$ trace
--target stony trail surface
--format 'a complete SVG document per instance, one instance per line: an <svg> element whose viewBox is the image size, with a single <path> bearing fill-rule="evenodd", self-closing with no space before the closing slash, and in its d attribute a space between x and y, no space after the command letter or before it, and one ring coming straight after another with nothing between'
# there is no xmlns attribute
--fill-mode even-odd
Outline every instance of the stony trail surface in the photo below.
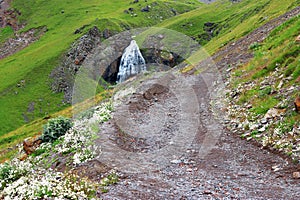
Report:
<svg viewBox="0 0 300 200"><path fill-rule="evenodd" d="M226 78L226 71L225 67L248 62L253 56L248 50L248 46L254 42L260 42L264 40L271 30L290 18L299 14L299 7L273 20L239 40L225 47L212 57L220 71L211 68L198 75L184 75L172 72L156 75L152 78L141 81L135 86L129 81L125 87L124 94L119 95L113 120L101 125L98 142L102 149L102 153L98 159L102 164L117 170L120 180L116 185L109 186L109 192L99 195L104 199L300 199L300 179L293 179L292 173L300 170L300 166L292 163L290 159L262 148L254 142L243 140L225 128L221 109L227 106L220 101L224 85L221 77Z"/></svg>
<svg viewBox="0 0 300 200"><path fill-rule="evenodd" d="M198 78L193 87L200 106L196 110L199 117L199 123L192 141L185 138L183 142L183 149L178 148L178 152L170 151L163 155L165 160L157 160L160 166L152 165L155 158L160 158L161 154L157 154L156 149L170 145L170 138L174 137L174 132L179 131L175 123L180 123L182 116L181 110L174 106L172 110L171 104L178 100L171 94L167 94L163 97L156 95L157 100L145 105L141 99L135 107L134 114L141 114L138 119L129 114L123 120L131 125L133 121L139 124L138 128L145 131L145 135L132 135L132 130L120 129L125 127L117 116L118 121L111 121L103 125L99 143L102 149L102 156L98 160L119 171L120 182L110 187L109 192L101 195L102 199L296 199L300 198L300 181L292 178L292 173L300 170L299 166L293 165L290 160L279 155L274 154L232 134L219 123L211 110L209 104L210 98L208 93L203 93L208 88L203 80L209 73L200 77L184 77L193 83ZM156 131L161 133L159 139L152 134L149 138L146 135ZM125 113L121 106L116 109L116 115ZM170 131L163 132L159 128L163 123ZM133 104L134 95L127 98L127 104ZM142 153L146 156L140 159L138 153ZM170 118L163 117L159 112L166 114ZM150 120L153 128L147 129ZM191 127L190 123L186 123L187 129ZM140 89L137 94L144 94ZM155 113L158 115L148 114L144 113ZM184 133L190 136L189 132Z"/></svg>

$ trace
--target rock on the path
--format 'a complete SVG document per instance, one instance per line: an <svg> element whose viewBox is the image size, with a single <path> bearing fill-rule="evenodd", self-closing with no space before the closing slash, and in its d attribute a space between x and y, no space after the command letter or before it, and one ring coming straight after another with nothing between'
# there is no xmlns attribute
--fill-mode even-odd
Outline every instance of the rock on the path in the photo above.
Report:
<svg viewBox="0 0 300 200"><path fill-rule="evenodd" d="M266 118L262 118L261 121L262 124L266 124L268 122Z"/></svg>
<svg viewBox="0 0 300 200"><path fill-rule="evenodd" d="M300 172L293 172L293 178L296 179L300 179Z"/></svg>
<svg viewBox="0 0 300 200"><path fill-rule="evenodd" d="M179 160L171 160L170 163L175 164L179 164L183 161Z"/></svg>
<svg viewBox="0 0 300 200"><path fill-rule="evenodd" d="M263 132L267 129L265 127L263 127L257 130L260 132Z"/></svg>

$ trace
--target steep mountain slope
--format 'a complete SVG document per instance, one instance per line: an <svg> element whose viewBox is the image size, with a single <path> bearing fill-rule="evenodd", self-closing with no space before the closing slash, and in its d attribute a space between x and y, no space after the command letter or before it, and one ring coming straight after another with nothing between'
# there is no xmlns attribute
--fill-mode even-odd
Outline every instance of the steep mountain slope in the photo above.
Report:
<svg viewBox="0 0 300 200"><path fill-rule="evenodd" d="M213 4L209 4L192 11L162 22L159 26L173 29L192 37L207 49L208 52L212 53L230 42L235 40L264 24L276 17L280 16L288 10L292 9L300 4L299 0L292 1L284 0L286 1L274 0L260 0L258 1L245 0L241 1L225 1L217 2ZM208 45L208 41L211 41Z"/></svg>
<svg viewBox="0 0 300 200"><path fill-rule="evenodd" d="M240 130L241 136L250 140L253 138L258 141L265 147L278 150L292 156L299 163L300 140L299 135L300 126L299 121L300 119L294 104L295 99L299 96L300 84L299 85L300 77L299 36L300 30L299 15L298 15L275 29L264 41L251 43L248 48L254 52L254 58L249 64L234 67L230 78L231 90L228 96L232 105L229 109L228 113L232 119L232 127L235 131ZM233 128L238 124L239 128Z"/></svg>
<svg viewBox="0 0 300 200"><path fill-rule="evenodd" d="M201 5L198 1L153 1L134 3L127 1L60 1L26 1L16 0L11 2L12 8L17 10L22 14L18 17L20 25L27 24L20 32L26 32L33 29L44 27L46 31L40 39L23 50L0 61L0 77L1 81L0 86L0 135L8 132L39 117L43 117L49 114L67 107L62 101L63 97L63 93L53 93L50 88L51 79L49 77L52 70L59 65L61 56L66 52L70 45L91 27L96 24L101 31L108 29L112 32L118 32L130 28L145 26L150 26L165 19L173 16L193 9ZM7 27L1 30L1 39L7 38ZM141 12L141 9L148 5L152 5L150 12Z"/></svg>
<svg viewBox="0 0 300 200"><path fill-rule="evenodd" d="M43 143L33 154L20 157L23 161L15 160L0 166L0 174L2 178L0 186L0 195L26 199L34 197L44 198L58 196L62 198L88 198L97 197L107 199L145 198L192 199L259 199L296 199L300 197L299 188L300 168L289 158L281 154L277 155L248 140L256 139L266 147L276 148L293 156L295 162L299 162L299 115L292 109L293 101L299 90L299 20L300 6L296 7L299 1L288 2L280 17L276 18L280 13L271 10L281 10L277 1L257 1L261 8L242 23L232 23L231 31L223 27L215 38L205 38L205 46L211 53L220 48L210 59L200 62L202 57L197 51L190 65L182 70L178 67L166 73L150 73L143 77L136 77L115 88L117 92L112 100L85 112L75 122L74 127L52 143ZM227 11L226 17L230 17L233 11L228 8L243 9L247 4L252 11L255 7L255 2L243 1L239 3L212 4L205 9L210 9L226 5L219 12ZM174 25L173 29L180 28L182 19L179 15L179 21L162 23L163 28ZM268 16L269 20L259 22L252 27L250 23L262 16ZM214 28L216 23L206 18L200 26L205 24ZM273 112L266 116L269 110L280 110L279 114ZM40 119L34 126L39 125L46 120ZM242 141L237 133L248 139ZM9 137L14 137L17 132L12 132ZM20 133L28 129L22 126ZM244 9L239 15L245 15ZM157 37L164 38L164 34Z"/></svg>
<svg viewBox="0 0 300 200"><path fill-rule="evenodd" d="M235 131L231 132L227 129L223 129L221 123L227 124L227 119L222 119L228 106L220 101L225 99L224 93L218 71L213 67L199 73L188 73L182 74L174 70L167 73L158 73L142 78L137 77L126 82L118 87L119 92L114 97L115 110L111 113L111 103L105 103L86 113L82 119L76 122L74 127L63 136L53 143L45 143L24 161L14 161L1 167L0 173L4 178L4 188L1 193L7 196L22 198L37 196L41 198L59 196L63 198L102 198L106 199L149 198L162 199L160 198L211 199L231 198L236 199L296 199L300 198L299 187L299 165L294 164L287 157L271 153L246 140L242 140L238 138ZM294 30L298 28L296 19L300 11L299 7L273 20L220 50L213 57L217 67L223 72L224 78L230 73L229 65L234 68L246 63L252 58L251 52L255 48L264 50L264 45L255 44L264 42L269 49L268 42L275 49L283 47L285 43L290 43L290 47L295 45ZM268 35L274 28L289 19L291 20L285 23ZM206 62L201 62L198 67L205 67ZM226 83L228 91L231 84ZM39 181L42 177L44 185ZM216 98L216 94L223 95ZM101 146L101 153L97 150ZM198 126L196 132L194 125ZM176 151L172 150L173 144ZM48 187L51 182L53 187ZM194 123L195 118L198 123Z"/></svg>

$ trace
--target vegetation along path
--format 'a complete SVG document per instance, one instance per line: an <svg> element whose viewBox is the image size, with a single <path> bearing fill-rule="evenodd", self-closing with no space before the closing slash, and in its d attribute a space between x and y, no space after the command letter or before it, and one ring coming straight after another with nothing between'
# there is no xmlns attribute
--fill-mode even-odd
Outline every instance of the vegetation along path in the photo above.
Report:
<svg viewBox="0 0 300 200"><path fill-rule="evenodd" d="M119 183L110 187L108 192L102 195L103 199L300 199L300 179L293 179L293 173L300 170L299 166L292 163L290 159L261 148L253 142L243 140L225 128L222 113L217 112L224 106L221 101L223 88L222 79L215 75L219 72L210 67L209 69L197 75L193 73L179 75L175 73L170 73L166 75L158 75L142 82L138 88L129 88L131 95L125 96L117 107L112 120L102 125L98 142L102 149L102 156L98 161L106 165L113 162L116 166L107 166L111 168L116 168L120 177ZM299 15L300 7L297 8L273 20L239 40L226 46L212 57L225 80L228 72L225 67L247 62L254 56L247 50L250 44L263 41L274 28L294 16ZM208 63L204 62L199 64L199 68ZM164 152L160 152L159 148L166 147ZM147 137L139 137L142 131ZM190 106L197 102L199 106ZM196 135L188 135L193 132ZM170 138L175 138L173 142ZM155 161L161 157L163 159Z"/></svg>

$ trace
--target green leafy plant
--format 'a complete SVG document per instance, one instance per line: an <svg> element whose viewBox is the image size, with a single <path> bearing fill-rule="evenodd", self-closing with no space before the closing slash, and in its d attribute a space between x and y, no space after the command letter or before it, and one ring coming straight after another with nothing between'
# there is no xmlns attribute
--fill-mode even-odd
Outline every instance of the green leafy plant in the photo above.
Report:
<svg viewBox="0 0 300 200"><path fill-rule="evenodd" d="M250 51L251 50L256 50L260 48L261 46L262 45L257 42L255 42L253 43L249 46Z"/></svg>
<svg viewBox="0 0 300 200"><path fill-rule="evenodd" d="M267 87L259 91L259 97L263 97L271 94L272 90L272 87L271 86L267 86Z"/></svg>
<svg viewBox="0 0 300 200"><path fill-rule="evenodd" d="M15 164L6 162L2 164L0 164L0 192L4 187L5 189L6 185L17 180L21 177L27 173L27 169L31 167L30 166L22 164L21 164L17 166Z"/></svg>
<svg viewBox="0 0 300 200"><path fill-rule="evenodd" d="M59 117L52 119L50 119L46 125L44 125L43 133L42 134L41 138L43 142L52 142L59 138L61 136L65 134L72 126L72 124L71 119L63 117Z"/></svg>

